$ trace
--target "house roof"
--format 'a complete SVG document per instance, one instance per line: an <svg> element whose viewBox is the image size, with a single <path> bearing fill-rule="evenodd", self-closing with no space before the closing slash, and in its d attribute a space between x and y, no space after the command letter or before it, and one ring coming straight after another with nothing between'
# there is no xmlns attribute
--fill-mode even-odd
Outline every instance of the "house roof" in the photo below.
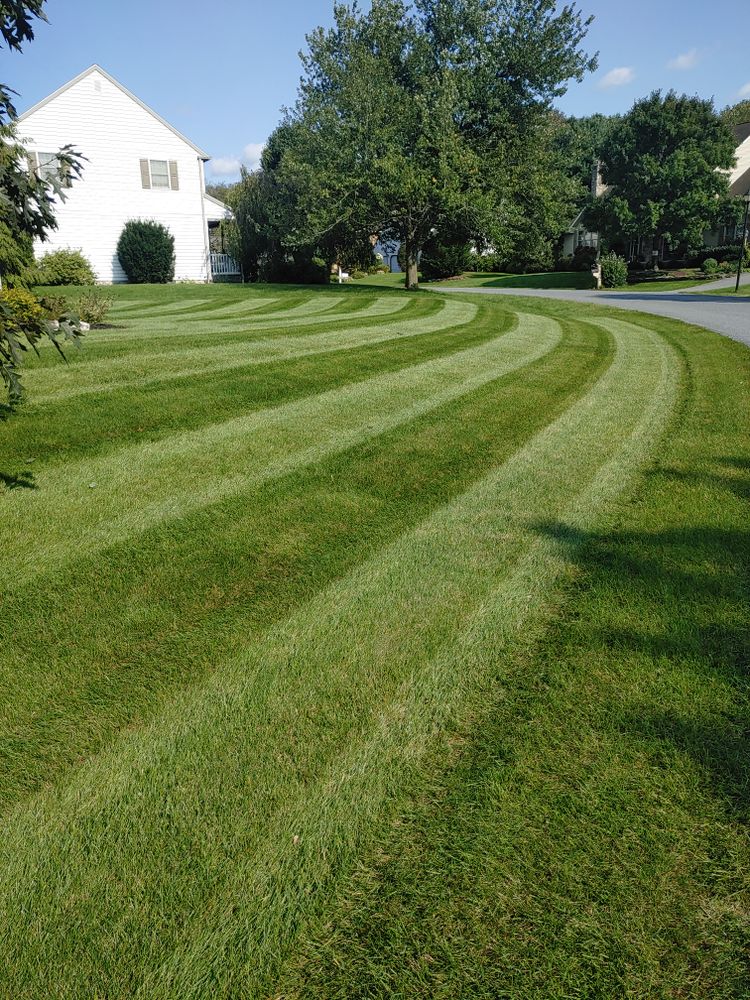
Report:
<svg viewBox="0 0 750 1000"><path fill-rule="evenodd" d="M732 130L735 136L737 146L741 145L750 135L750 121L732 126Z"/></svg>
<svg viewBox="0 0 750 1000"><path fill-rule="evenodd" d="M730 187L730 194L733 196L744 196L750 192L750 167L733 181Z"/></svg>
<svg viewBox="0 0 750 1000"><path fill-rule="evenodd" d="M229 207L225 203L211 195L205 192L204 196L206 200L223 209L229 211Z"/></svg>
<svg viewBox="0 0 750 1000"><path fill-rule="evenodd" d="M179 138L192 148L201 159L205 161L209 160L210 156L194 144L184 135L158 114L101 67L96 63L88 68L29 109L18 117L17 121L22 122L37 111L79 82L95 72L100 74Z"/></svg>
<svg viewBox="0 0 750 1000"><path fill-rule="evenodd" d="M208 220L213 222L233 218L233 214L227 205L209 194L204 192L203 197L205 205L206 217Z"/></svg>

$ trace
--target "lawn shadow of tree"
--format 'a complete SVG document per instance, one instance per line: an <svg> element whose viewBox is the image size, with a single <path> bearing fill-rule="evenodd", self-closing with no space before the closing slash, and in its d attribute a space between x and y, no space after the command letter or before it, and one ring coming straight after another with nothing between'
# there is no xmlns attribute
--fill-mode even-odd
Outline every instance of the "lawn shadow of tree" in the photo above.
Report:
<svg viewBox="0 0 750 1000"><path fill-rule="evenodd" d="M7 490L24 489L34 490L38 489L34 476L31 472L25 471L18 473L7 473L0 471L0 482Z"/></svg>
<svg viewBox="0 0 750 1000"><path fill-rule="evenodd" d="M750 529L732 530L709 524L683 525L651 532L617 531L587 534L563 522L540 522L534 527L540 534L557 540L583 572L587 586L612 593L611 611L597 620L586 619L586 629L575 632L577 640L583 638L595 659L603 649L639 654L655 663L670 661L691 676L697 692L717 681L730 686L730 708L726 711L696 700L694 711L665 703L661 710L655 710L653 690L640 704L611 705L615 724L632 739L646 746L688 755L705 775L706 785L735 821L746 822L750 819L750 615L748 611L748 569L750 565ZM750 461L743 457L726 457L713 463L727 470L690 473L676 469L660 469L651 474L678 483L720 487L745 501L750 495Z"/></svg>

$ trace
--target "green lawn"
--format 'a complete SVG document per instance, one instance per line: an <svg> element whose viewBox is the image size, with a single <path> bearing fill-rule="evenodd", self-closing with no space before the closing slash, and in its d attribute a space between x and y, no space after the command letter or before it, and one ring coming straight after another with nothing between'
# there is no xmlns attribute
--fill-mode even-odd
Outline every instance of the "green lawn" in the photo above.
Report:
<svg viewBox="0 0 750 1000"><path fill-rule="evenodd" d="M592 288L592 278L590 272L553 272L525 275L496 273L468 272L459 278L429 283L429 287L465 287L532 288L555 289L559 288L588 289ZM404 287L404 274L379 274L356 280L356 286L369 285L380 287Z"/></svg>
<svg viewBox="0 0 750 1000"><path fill-rule="evenodd" d="M315 290L265 286L118 287L111 329L93 331L66 367L49 350L28 366L29 403L0 422L1 625L0 996L18 1000L238 1000L290 998L739 999L750 992L747 616L750 353L740 344L665 319L539 299L413 295L359 284Z"/></svg>
<svg viewBox="0 0 750 1000"><path fill-rule="evenodd" d="M711 282L706 280L680 279L663 279L663 280L643 282L633 285L627 286L624 290L642 292L655 292L653 293L680 291L690 289L704 291L710 288Z"/></svg>
<svg viewBox="0 0 750 1000"><path fill-rule="evenodd" d="M740 285L739 291L735 292L734 286L715 289L708 289L702 290L704 294L719 295L728 295L735 296L742 298L750 296L750 288L747 283L745 283Z"/></svg>

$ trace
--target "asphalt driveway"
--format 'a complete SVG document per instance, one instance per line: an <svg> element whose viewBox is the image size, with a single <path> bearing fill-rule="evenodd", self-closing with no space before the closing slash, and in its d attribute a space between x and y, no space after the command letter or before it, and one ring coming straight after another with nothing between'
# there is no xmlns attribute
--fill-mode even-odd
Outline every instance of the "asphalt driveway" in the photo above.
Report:
<svg viewBox="0 0 750 1000"><path fill-rule="evenodd" d="M435 289L442 293L459 292L466 294L485 294L551 298L569 301L611 306L628 310L635 310L673 318L709 329L741 342L750 347L750 298L737 297L733 295L709 295L686 291L669 293L607 290L595 291L584 291L555 289L465 288L452 288ZM734 279L723 279L711 284L712 289L734 288ZM742 285L750 285L750 274L743 274Z"/></svg>

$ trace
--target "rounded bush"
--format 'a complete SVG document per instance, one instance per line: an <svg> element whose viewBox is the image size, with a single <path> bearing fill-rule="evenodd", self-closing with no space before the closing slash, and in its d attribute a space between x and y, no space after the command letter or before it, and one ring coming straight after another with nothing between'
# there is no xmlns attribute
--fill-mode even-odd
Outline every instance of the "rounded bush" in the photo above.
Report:
<svg viewBox="0 0 750 1000"><path fill-rule="evenodd" d="M144 283L163 284L174 280L175 262L174 238L165 226L154 221L140 220L130 220L125 226L117 244L117 255L130 283Z"/></svg>
<svg viewBox="0 0 750 1000"><path fill-rule="evenodd" d="M602 256L600 260L601 269L602 285L608 288L613 288L623 286L627 284L628 274L628 268L626 260L613 252L611 252Z"/></svg>
<svg viewBox="0 0 750 1000"><path fill-rule="evenodd" d="M701 268L704 274L716 274L719 270L719 264L716 258L709 257L704 260L701 266Z"/></svg>
<svg viewBox="0 0 750 1000"><path fill-rule="evenodd" d="M80 250L61 249L47 253L39 259L34 270L34 283L41 285L59 286L66 285L83 286L96 284L96 279L91 265Z"/></svg>
<svg viewBox="0 0 750 1000"><path fill-rule="evenodd" d="M9 309L13 324L21 330L33 330L38 329L41 323L45 318L45 311L37 298L29 291L21 287L4 289L0 294L0 302Z"/></svg>
<svg viewBox="0 0 750 1000"><path fill-rule="evenodd" d="M472 262L471 257L471 248L468 242L444 242L438 237L434 237L425 244L420 260L420 269L424 280L438 280L453 277L461 274L468 270Z"/></svg>

